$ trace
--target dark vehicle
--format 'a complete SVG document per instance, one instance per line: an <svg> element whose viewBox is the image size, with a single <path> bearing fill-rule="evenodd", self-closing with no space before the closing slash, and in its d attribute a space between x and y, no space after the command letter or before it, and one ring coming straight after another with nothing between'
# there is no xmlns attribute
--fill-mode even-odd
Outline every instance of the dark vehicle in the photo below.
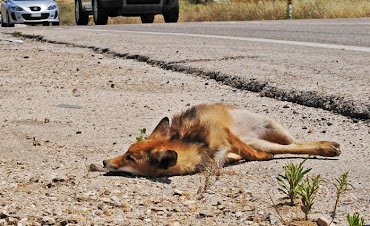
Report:
<svg viewBox="0 0 370 226"><path fill-rule="evenodd" d="M77 25L87 25L88 23L89 15L93 15L95 25L107 25L108 17L125 16L140 16L142 23L153 23L155 15L162 14L166 23L175 23L178 21L179 13L179 0L75 0L75 17Z"/></svg>

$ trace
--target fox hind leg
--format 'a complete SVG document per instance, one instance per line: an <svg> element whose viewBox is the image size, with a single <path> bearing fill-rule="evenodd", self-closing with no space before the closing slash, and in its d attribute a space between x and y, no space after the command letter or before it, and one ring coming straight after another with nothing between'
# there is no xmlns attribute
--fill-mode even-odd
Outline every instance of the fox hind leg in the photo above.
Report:
<svg viewBox="0 0 370 226"><path fill-rule="evenodd" d="M274 154L300 154L315 155L327 157L332 157L339 156L341 152L340 150L340 146L338 143L329 141L304 142L292 143L293 144L283 145L279 144L260 139L256 139L256 140L249 142L248 145L257 150L262 151L268 152Z"/></svg>
<svg viewBox="0 0 370 226"><path fill-rule="evenodd" d="M267 117L263 117L265 127L264 134L260 138L248 141L247 144L256 150L268 152L274 154L299 154L316 155L328 157L332 157L340 155L340 149L339 144L334 142L328 141L304 142L299 142L290 135L288 131L279 124L273 120Z"/></svg>

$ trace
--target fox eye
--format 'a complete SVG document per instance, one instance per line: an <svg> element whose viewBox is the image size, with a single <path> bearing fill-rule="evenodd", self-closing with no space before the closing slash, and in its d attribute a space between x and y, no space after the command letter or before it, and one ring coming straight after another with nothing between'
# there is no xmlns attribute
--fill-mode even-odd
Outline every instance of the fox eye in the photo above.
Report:
<svg viewBox="0 0 370 226"><path fill-rule="evenodd" d="M133 158L129 155L127 155L126 158L126 160L135 162L135 159Z"/></svg>

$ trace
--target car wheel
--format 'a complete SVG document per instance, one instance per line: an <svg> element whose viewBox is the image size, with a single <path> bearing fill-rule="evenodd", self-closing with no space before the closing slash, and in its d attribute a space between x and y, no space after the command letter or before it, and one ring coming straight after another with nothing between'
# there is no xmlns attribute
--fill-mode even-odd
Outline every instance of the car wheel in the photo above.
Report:
<svg viewBox="0 0 370 226"><path fill-rule="evenodd" d="M59 26L60 24L60 22L52 22L52 26Z"/></svg>
<svg viewBox="0 0 370 226"><path fill-rule="evenodd" d="M49 22L45 22L44 21L43 26L49 26L51 24Z"/></svg>
<svg viewBox="0 0 370 226"><path fill-rule="evenodd" d="M168 11L164 12L163 15L164 19L166 23L176 23L178 21L179 15L179 3L178 0L176 6Z"/></svg>
<svg viewBox="0 0 370 226"><path fill-rule="evenodd" d="M95 25L106 25L108 21L108 16L104 10L99 0L92 0L93 12L93 16Z"/></svg>
<svg viewBox="0 0 370 226"><path fill-rule="evenodd" d="M2 18L1 23L1 27L7 27L7 25L3 20Z"/></svg>
<svg viewBox="0 0 370 226"><path fill-rule="evenodd" d="M89 15L84 13L81 8L80 5L80 1L76 0L75 3L75 16L76 24L79 25L86 25L88 24L89 16Z"/></svg>
<svg viewBox="0 0 370 226"><path fill-rule="evenodd" d="M142 15L141 18L142 23L153 23L154 21L154 15Z"/></svg>
<svg viewBox="0 0 370 226"><path fill-rule="evenodd" d="M14 24L10 24L10 21L9 14L7 14L7 27L14 27L15 25Z"/></svg>
<svg viewBox="0 0 370 226"><path fill-rule="evenodd" d="M4 18L2 17L5 15L1 15L1 22L0 20L1 24L1 27L6 27L7 24L4 22Z"/></svg>

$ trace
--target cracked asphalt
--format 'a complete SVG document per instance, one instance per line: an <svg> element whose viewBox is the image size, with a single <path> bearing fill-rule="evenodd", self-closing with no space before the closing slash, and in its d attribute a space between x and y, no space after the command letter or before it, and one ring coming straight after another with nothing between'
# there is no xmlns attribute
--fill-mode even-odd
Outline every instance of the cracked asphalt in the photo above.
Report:
<svg viewBox="0 0 370 226"><path fill-rule="evenodd" d="M332 111L342 115L357 119L368 120L370 116L370 71L369 67L370 57L369 51L370 47L369 39L370 23L368 18L358 19L314 20L292 21L213 23L203 23L167 25L168 24L142 25L90 26L74 27L42 28L17 28L13 30L31 38L35 37L51 43L62 43L74 46L93 49L111 56L137 60L168 70L207 77L236 88L260 93L268 97ZM345 50L346 46L364 48L358 51ZM308 43L319 46L304 46Z"/></svg>

